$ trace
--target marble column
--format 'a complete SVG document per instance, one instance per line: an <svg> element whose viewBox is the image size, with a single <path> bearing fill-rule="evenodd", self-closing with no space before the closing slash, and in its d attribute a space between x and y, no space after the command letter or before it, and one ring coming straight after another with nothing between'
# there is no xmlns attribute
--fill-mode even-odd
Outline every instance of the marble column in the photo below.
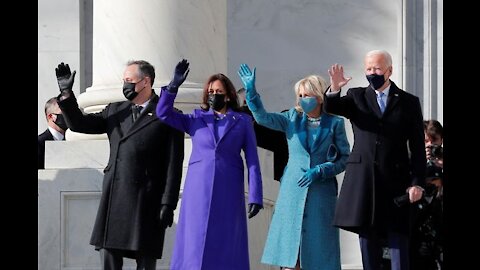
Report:
<svg viewBox="0 0 480 270"><path fill-rule="evenodd" d="M189 112L200 104L203 82L213 73L227 73L226 7L226 0L186 1L166 0L162 1L150 0L99 0L94 2L93 13L93 81L91 87L78 97L79 106L87 113L97 112L101 110L109 103L125 100L121 91L123 72L128 60L145 60L149 62L155 67L156 75L154 87L158 95L160 87L168 83L172 76L175 65L184 57L190 61L190 72L187 79L180 89L175 106L185 112ZM99 139L106 139L106 135L87 135L68 131L66 140Z"/></svg>

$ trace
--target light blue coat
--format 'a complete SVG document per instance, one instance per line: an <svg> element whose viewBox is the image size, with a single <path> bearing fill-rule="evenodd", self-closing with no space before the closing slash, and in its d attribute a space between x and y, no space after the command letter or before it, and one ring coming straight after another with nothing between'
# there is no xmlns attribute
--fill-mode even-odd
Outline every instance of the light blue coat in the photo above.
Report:
<svg viewBox="0 0 480 270"><path fill-rule="evenodd" d="M307 135L307 114L297 112L294 107L285 113L267 113L263 107L260 97L256 95L253 99L247 100L247 104L252 112L255 119L259 124L269 128L285 132L287 138L289 154L289 159L282 178L279 191L262 258L262 263L287 267L294 267L299 254L302 270L309 270L319 269L326 270L341 270L340 257L339 230L332 225L337 197L338 185L335 176L345 170L350 148L345 131L343 118L324 113L321 114L321 120L317 138L313 143L311 153L306 149ZM316 180L308 187L299 187L297 182L306 170L319 165L325 173L325 177ZM332 162L326 162L327 150L333 143L337 149L337 158Z"/></svg>

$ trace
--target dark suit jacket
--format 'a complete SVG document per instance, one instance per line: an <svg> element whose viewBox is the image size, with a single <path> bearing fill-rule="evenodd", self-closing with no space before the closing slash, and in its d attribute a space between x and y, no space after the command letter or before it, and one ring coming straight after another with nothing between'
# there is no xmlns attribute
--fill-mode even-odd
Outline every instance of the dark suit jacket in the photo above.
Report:
<svg viewBox="0 0 480 270"><path fill-rule="evenodd" d="M409 206L397 207L393 202L394 198L405 194L407 188L413 185L423 186L424 182L426 166L422 112L419 100L416 96L402 91L392 81L385 111L383 117L376 100L376 95L372 87L362 88L351 88L343 98L338 94L331 96L326 95L325 102L325 108L327 112L344 116L349 119L353 127L354 143L352 151L348 159L343 183L337 204L334 225L343 229L358 233L362 229L375 229L383 233L388 229L400 232L407 232L409 223L408 214Z"/></svg>
<svg viewBox="0 0 480 270"><path fill-rule="evenodd" d="M93 134L107 133L110 146L110 154L108 164L104 171L102 194L90 243L98 248L108 248L132 251L141 251L157 258L161 258L165 230L161 229L159 222L159 212L162 204L167 204L175 208L178 200L181 180L184 154L184 133L178 131L159 121L156 116L155 109L159 98L155 93L149 104L133 124L130 101L111 103L102 112L83 115L79 108L75 98L69 98L58 102L68 126L72 131Z"/></svg>
<svg viewBox="0 0 480 270"><path fill-rule="evenodd" d="M274 130L258 124L255 120L254 122L254 129L256 137L257 145L262 148L266 149L274 153L273 159L274 167L274 179L279 181L283 175L284 169L288 162L288 146L285 133L280 131ZM247 106L241 107L241 111L246 113L253 117L252 113Z"/></svg>
<svg viewBox="0 0 480 270"><path fill-rule="evenodd" d="M47 127L47 130L42 133L43 134L38 135L38 164L37 169L44 169L45 159L45 141L52 141L55 139L54 138L49 129Z"/></svg>

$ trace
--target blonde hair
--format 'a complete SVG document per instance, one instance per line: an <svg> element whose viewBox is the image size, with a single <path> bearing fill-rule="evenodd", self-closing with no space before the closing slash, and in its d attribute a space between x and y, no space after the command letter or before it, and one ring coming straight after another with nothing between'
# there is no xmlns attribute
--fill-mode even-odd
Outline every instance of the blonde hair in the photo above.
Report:
<svg viewBox="0 0 480 270"><path fill-rule="evenodd" d="M318 97L320 101L320 104L322 104L324 99L324 95L328 86L326 80L320 76L316 75L310 75L296 82L294 88L296 96L296 102L295 109L299 112L304 112L299 103L300 98L300 87L304 87L304 92L312 96Z"/></svg>

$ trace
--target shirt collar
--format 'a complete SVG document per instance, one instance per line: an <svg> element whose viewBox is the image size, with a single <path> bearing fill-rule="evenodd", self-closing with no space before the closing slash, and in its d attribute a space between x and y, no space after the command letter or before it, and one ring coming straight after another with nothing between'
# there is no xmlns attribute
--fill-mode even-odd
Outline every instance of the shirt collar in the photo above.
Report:
<svg viewBox="0 0 480 270"><path fill-rule="evenodd" d="M149 103L151 99L148 99L147 101L142 104L139 104L139 106L142 106L141 112L143 112L143 111L147 106Z"/></svg>
<svg viewBox="0 0 480 270"><path fill-rule="evenodd" d="M53 128L49 126L48 127L48 128L50 132L54 138L54 140L59 141L64 140L65 137L64 134L63 134L59 132Z"/></svg>
<svg viewBox="0 0 480 270"><path fill-rule="evenodd" d="M389 92L391 85L390 83L389 86L386 87L383 91L385 97L388 97ZM377 95L378 95L380 91L376 90L374 90Z"/></svg>

